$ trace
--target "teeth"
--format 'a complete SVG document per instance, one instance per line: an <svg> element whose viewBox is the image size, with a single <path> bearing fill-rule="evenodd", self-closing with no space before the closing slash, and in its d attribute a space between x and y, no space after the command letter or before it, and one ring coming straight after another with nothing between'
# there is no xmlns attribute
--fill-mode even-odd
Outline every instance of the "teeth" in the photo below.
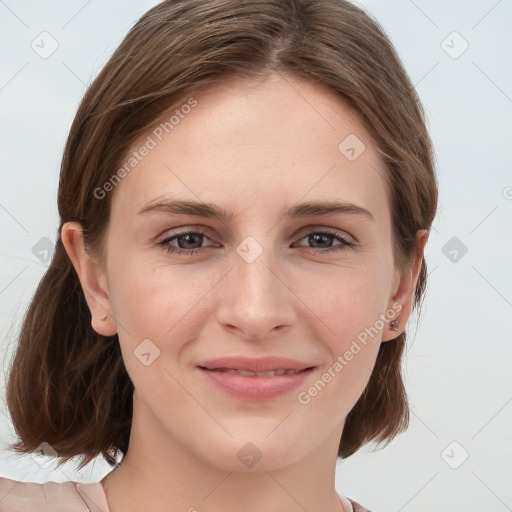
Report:
<svg viewBox="0 0 512 512"><path fill-rule="evenodd" d="M272 371L262 372L252 372L243 370L227 369L222 369L220 368L213 371L220 371L225 373L246 376L271 377L273 376L288 375L299 373L299 370L291 370L281 369Z"/></svg>

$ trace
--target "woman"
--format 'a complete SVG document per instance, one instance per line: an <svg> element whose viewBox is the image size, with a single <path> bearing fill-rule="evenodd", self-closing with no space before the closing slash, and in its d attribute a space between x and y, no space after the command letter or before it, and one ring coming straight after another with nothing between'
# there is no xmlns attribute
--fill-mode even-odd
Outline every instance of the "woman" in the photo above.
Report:
<svg viewBox="0 0 512 512"><path fill-rule="evenodd" d="M71 128L62 163L58 200L61 221L55 255L27 311L9 376L6 400L20 441L11 447L18 452L44 452L58 457L60 465L76 455L82 457L80 468L100 454L113 464L119 455L123 461L100 482L28 483L0 478L0 502L6 511L66 506L66 510L135 511L251 510L365 511L359 503L336 492L334 480L336 457L347 458L369 441L387 442L408 427L408 405L400 371L408 315L420 302L427 282L424 248L436 210L437 190L431 145L420 102L393 48L379 25L360 9L343 0L232 1L176 0L163 2L146 13L132 29L86 93Z"/></svg>

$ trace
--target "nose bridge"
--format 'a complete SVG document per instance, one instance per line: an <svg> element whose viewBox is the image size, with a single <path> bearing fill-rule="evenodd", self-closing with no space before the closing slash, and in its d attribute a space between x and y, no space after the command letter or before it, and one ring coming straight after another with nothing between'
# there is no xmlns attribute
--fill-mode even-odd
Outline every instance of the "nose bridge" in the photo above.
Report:
<svg viewBox="0 0 512 512"><path fill-rule="evenodd" d="M276 261L271 242L272 237L269 235L256 238L251 236L247 237L236 247L232 258L232 269L229 273L223 287L217 318L223 324L237 327L253 338L263 336L276 327L288 324L292 321L290 298L290 294L284 283L286 279L279 276L279 265L275 265Z"/></svg>
<svg viewBox="0 0 512 512"><path fill-rule="evenodd" d="M272 268L275 262L271 240L271 236L259 236L257 240L253 235L244 239L236 248L236 257L234 254L234 266L232 278L235 291L239 290L237 300L249 300L244 307L250 309L261 310L266 307L278 305L282 285L276 277L275 272Z"/></svg>

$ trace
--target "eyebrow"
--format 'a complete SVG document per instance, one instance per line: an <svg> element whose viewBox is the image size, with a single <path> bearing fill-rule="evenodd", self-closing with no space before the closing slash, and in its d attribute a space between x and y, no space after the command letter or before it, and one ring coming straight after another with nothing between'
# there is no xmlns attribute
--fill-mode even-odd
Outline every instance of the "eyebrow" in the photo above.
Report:
<svg viewBox="0 0 512 512"><path fill-rule="evenodd" d="M154 211L159 211L171 214L181 214L216 219L222 221L232 221L236 216L233 211L228 211L221 207L210 203L199 202L186 200L173 200L168 199L164 200L153 201L145 205L139 212L139 214ZM373 221L374 218L371 212L357 205L351 203L334 201L310 201L301 203L281 212L282 217L291 218L300 218L331 215L340 213L361 215Z"/></svg>

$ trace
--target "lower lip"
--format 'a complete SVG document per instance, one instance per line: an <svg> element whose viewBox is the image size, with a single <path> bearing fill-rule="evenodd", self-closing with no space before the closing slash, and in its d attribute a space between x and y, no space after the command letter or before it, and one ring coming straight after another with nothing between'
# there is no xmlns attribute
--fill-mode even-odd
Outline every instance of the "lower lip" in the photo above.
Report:
<svg viewBox="0 0 512 512"><path fill-rule="evenodd" d="M286 393L294 389L303 384L313 371L314 368L307 369L295 374L275 376L260 377L256 376L246 376L218 371L207 370L199 367L202 374L213 384L219 389L234 397L243 399L256 401L270 399Z"/></svg>

